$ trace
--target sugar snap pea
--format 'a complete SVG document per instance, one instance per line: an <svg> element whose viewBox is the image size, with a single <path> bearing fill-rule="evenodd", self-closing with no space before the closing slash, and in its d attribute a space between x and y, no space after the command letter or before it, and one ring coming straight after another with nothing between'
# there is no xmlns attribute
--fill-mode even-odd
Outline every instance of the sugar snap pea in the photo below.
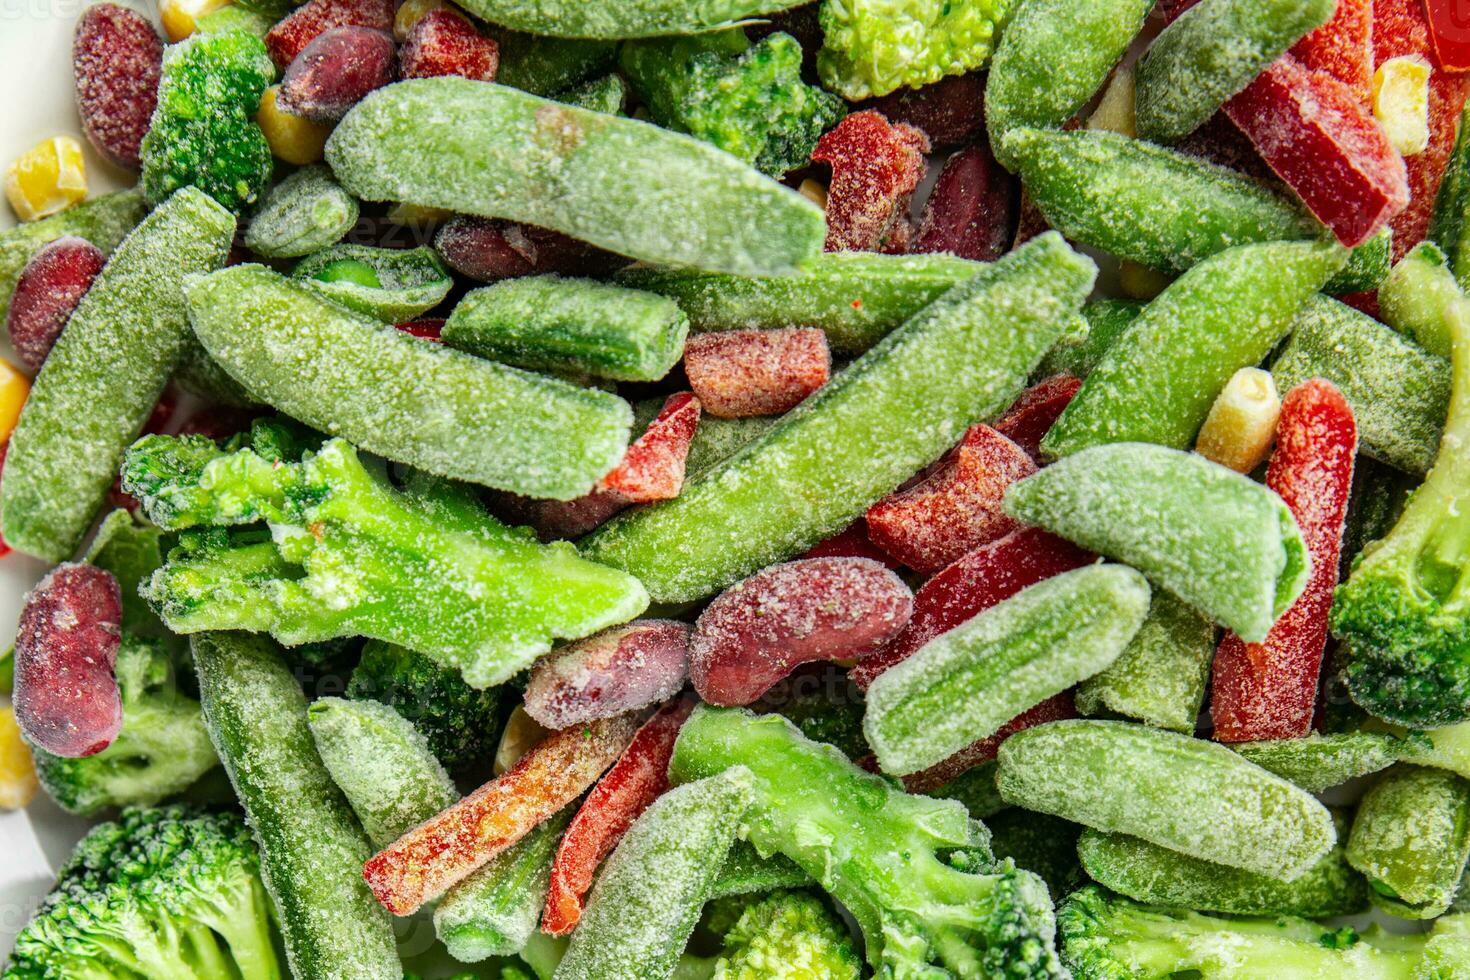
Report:
<svg viewBox="0 0 1470 980"><path fill-rule="evenodd" d="M1369 896L1374 904L1395 915L1411 918L1433 918L1445 912L1453 901L1470 854L1470 780L1443 770L1401 764L1386 774L1362 797L1347 844L1347 861L1369 878Z"/></svg>
<svg viewBox="0 0 1470 980"><path fill-rule="evenodd" d="M360 211L358 202L333 179L328 169L322 166L310 166L297 171L270 189L247 229L244 243L252 251L266 258L295 258L326 248L339 240L356 224Z"/></svg>
<svg viewBox="0 0 1470 980"><path fill-rule="evenodd" d="M454 281L434 250L426 246L409 250L342 244L318 251L301 259L292 269L291 277L347 308L393 324L411 320L440 303L448 294Z"/></svg>
<svg viewBox="0 0 1470 980"><path fill-rule="evenodd" d="M1069 374L1080 379L1087 376L1115 342L1142 312L1143 304L1127 300L1099 300L1085 305L1081 313L1088 326L1087 336L1076 344L1058 344L1043 360L1037 371L1037 377L1048 377L1060 374Z"/></svg>
<svg viewBox="0 0 1470 980"><path fill-rule="evenodd" d="M798 4L800 0L644 0L469 0L463 6L472 13L494 24L553 37L616 39L699 33L763 14L772 13Z"/></svg>
<svg viewBox="0 0 1470 980"><path fill-rule="evenodd" d="M148 209L140 191L129 190L110 194L78 204L59 213L0 232L0 318L6 314L18 278L31 257L44 245L58 238L71 235L86 239L105 254L110 254L145 215Z"/></svg>

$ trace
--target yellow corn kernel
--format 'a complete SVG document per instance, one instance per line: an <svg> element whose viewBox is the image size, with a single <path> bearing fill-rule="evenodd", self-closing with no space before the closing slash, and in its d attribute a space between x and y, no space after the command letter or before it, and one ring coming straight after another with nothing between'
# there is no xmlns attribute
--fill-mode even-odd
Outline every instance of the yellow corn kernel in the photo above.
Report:
<svg viewBox="0 0 1470 980"><path fill-rule="evenodd" d="M1373 111L1390 142L1402 155L1409 156L1422 153L1429 144L1429 81L1432 68L1426 59L1418 54L1387 59L1375 72L1373 83Z"/></svg>
<svg viewBox="0 0 1470 980"><path fill-rule="evenodd" d="M26 375L4 360L0 360L0 444L5 443L9 438L19 418L21 411L30 391L30 382Z"/></svg>
<svg viewBox="0 0 1470 980"><path fill-rule="evenodd" d="M1164 290L1170 283L1169 277L1157 271L1137 263L1125 260L1119 263L1118 281L1119 287L1128 298L1144 301L1151 300Z"/></svg>
<svg viewBox="0 0 1470 980"><path fill-rule="evenodd" d="M493 769L494 775L500 775L516 764L520 759L549 735L550 731L534 720L521 706L517 706L508 717L495 754Z"/></svg>
<svg viewBox="0 0 1470 980"><path fill-rule="evenodd" d="M35 796L38 785L33 759L30 749L22 739L13 708L7 705L0 709L0 810L16 810L27 806Z"/></svg>
<svg viewBox="0 0 1470 980"><path fill-rule="evenodd" d="M828 204L828 192L826 187L820 182L810 178L805 178L798 187L799 193L813 202L825 211Z"/></svg>
<svg viewBox="0 0 1470 980"><path fill-rule="evenodd" d="M1135 73L1131 66L1117 68L1087 123L1087 129L1115 132L1131 138L1136 138L1135 87Z"/></svg>
<svg viewBox="0 0 1470 980"><path fill-rule="evenodd" d="M185 39L195 33L198 19L229 4L230 0L159 0L159 11L160 21L166 35L170 41L176 43Z"/></svg>
<svg viewBox="0 0 1470 980"><path fill-rule="evenodd" d="M278 107L277 98L280 85L265 89L257 114L257 120L274 155L287 163L303 166L319 161L323 158L325 144L332 131L330 126L317 123L291 114Z"/></svg>
<svg viewBox="0 0 1470 980"><path fill-rule="evenodd" d="M399 7L395 16L393 31L396 38L400 43L406 41L418 21L429 12L438 9L442 9L448 6L443 0L403 0Z"/></svg>
<svg viewBox="0 0 1470 980"><path fill-rule="evenodd" d="M39 143L13 162L5 177L5 192L12 208L20 220L29 221L55 214L84 199L87 194L87 181L82 149L78 140L69 136L57 136Z"/></svg>
<svg viewBox="0 0 1470 980"><path fill-rule="evenodd" d="M1196 442L1196 451L1204 457L1238 472L1249 473L1265 459L1274 438L1281 410L1281 403L1272 375L1258 368L1242 368L1233 375L1212 406Z"/></svg>

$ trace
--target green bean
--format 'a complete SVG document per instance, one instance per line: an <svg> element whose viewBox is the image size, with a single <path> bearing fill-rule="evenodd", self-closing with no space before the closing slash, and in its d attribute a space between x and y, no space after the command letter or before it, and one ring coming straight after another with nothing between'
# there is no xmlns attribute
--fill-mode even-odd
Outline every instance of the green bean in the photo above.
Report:
<svg viewBox="0 0 1470 980"><path fill-rule="evenodd" d="M1347 845L1347 861L1368 877L1372 903L1391 914L1414 919L1433 918L1445 912L1453 901L1470 854L1470 781L1443 770L1402 765L1391 770L1371 787L1360 802Z"/></svg>
<svg viewBox="0 0 1470 980"><path fill-rule="evenodd" d="M632 258L748 275L788 275L822 251L826 220L818 206L706 143L641 122L567 106L500 85L450 77L409 80L374 91L348 113L329 139L326 156L341 183L364 200L394 200L548 227Z"/></svg>
<svg viewBox="0 0 1470 980"><path fill-rule="evenodd" d="M1451 304L1463 302L1465 298L1447 265L1445 254L1431 242L1421 242L1396 264L1377 292L1383 322L1409 337L1430 354L1449 359L1451 351L1451 342L1446 319L1446 310Z"/></svg>
<svg viewBox="0 0 1470 980"><path fill-rule="evenodd" d="M187 274L212 270L223 264L235 231L235 217L202 192L188 187L163 203L123 241L74 311L36 379L10 443L0 507L4 538L16 549L56 562L71 557L104 501L125 451L149 416L178 361L189 332L181 280Z"/></svg>
<svg viewBox="0 0 1470 980"><path fill-rule="evenodd" d="M840 530L953 443L972 421L999 413L1021 392L1026 378L1064 329L1095 279L1095 265L1048 232L937 299L740 452L686 484L679 498L619 516L583 541L586 556L634 573L660 602L690 601L713 593L774 561L801 553Z"/></svg>
<svg viewBox="0 0 1470 980"><path fill-rule="evenodd" d="M1445 166L1444 173L1436 199L1428 237L1442 249L1447 257L1449 267L1462 288L1470 285L1470 226L1466 220L1470 215L1470 104L1461 113L1461 123L1451 155Z"/></svg>
<svg viewBox="0 0 1470 980"><path fill-rule="evenodd" d="M360 212L358 202L339 185L325 166L311 166L299 170L270 189L247 229L244 242L251 251L268 258L297 258L325 248L336 242L355 226Z"/></svg>
<svg viewBox="0 0 1470 980"><path fill-rule="evenodd" d="M1233 744L1231 748L1252 762L1314 793L1319 793L1354 779L1380 771L1403 759L1419 760L1418 755L1432 749L1432 742L1420 732L1407 733L1402 737L1383 732L1355 731L1329 734L1312 734L1308 737Z"/></svg>
<svg viewBox="0 0 1470 980"><path fill-rule="evenodd" d="M203 633L191 638L205 722L259 846L264 880L275 904L292 974L298 978L397 978L403 976L389 919L368 888L360 869L373 850L348 804L321 761L308 726L306 697L274 644L260 638L231 633Z"/></svg>
<svg viewBox="0 0 1470 980"><path fill-rule="evenodd" d="M22 271L31 258L41 247L58 238L71 235L86 239L105 254L110 254L147 213L148 209L139 190L129 190L110 194L78 204L59 213L0 232L0 318L7 313L13 292Z"/></svg>
<svg viewBox="0 0 1470 980"><path fill-rule="evenodd" d="M692 480L735 454L740 449L769 431L779 420L779 416L760 416L744 418L724 419L703 415L700 420L686 460L686 481Z"/></svg>
<svg viewBox="0 0 1470 980"><path fill-rule="evenodd" d="M522 31L564 38L621 39L699 33L763 14L773 13L796 5L801 0L701 0L696 4L683 0L468 0L462 5L470 12L492 23Z"/></svg>
<svg viewBox="0 0 1470 980"><path fill-rule="evenodd" d="M348 309L394 324L412 320L443 301L453 284L453 278L435 252L427 246L406 250L344 244L324 249L301 259L291 271L292 277ZM333 269L355 264L362 268L362 277L333 275Z"/></svg>

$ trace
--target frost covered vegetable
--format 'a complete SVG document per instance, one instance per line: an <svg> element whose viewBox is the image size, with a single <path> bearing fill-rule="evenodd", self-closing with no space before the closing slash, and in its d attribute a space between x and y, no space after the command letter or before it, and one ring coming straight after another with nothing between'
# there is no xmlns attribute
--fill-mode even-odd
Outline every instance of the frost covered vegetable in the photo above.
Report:
<svg viewBox="0 0 1470 980"><path fill-rule="evenodd" d="M472 686L485 687L505 680L550 648L552 637L580 636L633 617L647 604L647 594L631 576L578 559L569 545L539 545L528 532L508 528L486 515L466 489L427 478L400 492L364 468L352 446L333 439L298 463L264 459L251 448L228 454L203 437L149 436L133 447L124 462L125 484L159 526L191 531L144 589L145 596L175 632L227 629L267 632L291 645L359 634L410 647L460 670ZM264 520L272 531L230 528Z"/></svg>
<svg viewBox="0 0 1470 980"><path fill-rule="evenodd" d="M722 947L712 975L716 980L857 980L862 969L848 934L846 924L815 896L803 891L778 891L748 903L728 902L716 908L710 927L721 925L731 916L737 916L721 936Z"/></svg>
<svg viewBox="0 0 1470 980"><path fill-rule="evenodd" d="M427 246L410 249L394 249L340 243L305 256L291 269L291 278L349 309L397 325L418 317L445 299L453 285L453 279L435 252Z"/></svg>
<svg viewBox="0 0 1470 980"><path fill-rule="evenodd" d="M774 177L806 164L821 132L839 120L845 111L841 99L801 81L802 50L796 39L785 33L772 33L752 46L741 29L690 37L633 42L623 46L619 61L654 123L705 140Z"/></svg>
<svg viewBox="0 0 1470 980"><path fill-rule="evenodd" d="M129 190L106 195L76 205L50 217L23 223L0 232L0 316L7 312L20 275L36 252L56 239L73 236L86 240L105 254L110 254L146 214L147 206L140 192Z"/></svg>
<svg viewBox="0 0 1470 980"><path fill-rule="evenodd" d="M997 35L1015 4L1012 0L962 0L940 5L917 0L823 0L820 13L824 43L816 59L824 86L853 101L886 94L904 86L917 87L984 66L990 55Z"/></svg>
<svg viewBox="0 0 1470 980"><path fill-rule="evenodd" d="M268 258L293 258L309 254L333 244L354 227L360 212L358 202L339 186L325 167L314 166L301 169L270 189L246 230L245 244L251 251Z"/></svg>
<svg viewBox="0 0 1470 980"><path fill-rule="evenodd" d="M1346 849L1347 862L1367 876L1372 902L1394 915L1418 919L1433 918L1447 911L1456 894L1470 856L1470 780L1443 770L1401 764L1390 770L1371 787L1359 803Z"/></svg>
<svg viewBox="0 0 1470 980"><path fill-rule="evenodd" d="M195 35L165 51L157 108L141 148L143 190L149 201L157 204L182 187L194 185L235 213L254 203L265 190L274 169L269 145L254 117L263 93L275 77L275 69L262 39L241 30L222 33Z"/></svg>
<svg viewBox="0 0 1470 980"><path fill-rule="evenodd" d="M1428 761L1423 757L1433 749L1429 738L1421 733L1406 733L1401 737L1393 733L1361 731L1321 734L1314 733L1304 738L1289 738L1232 744L1231 748L1252 762L1317 794L1355 778L1372 774L1403 760Z"/></svg>
<svg viewBox="0 0 1470 980"><path fill-rule="evenodd" d="M698 33L730 23L795 6L798 0L708 0L694 5L682 0L635 0L631 2L587 2L583 0L471 0L462 6L491 23L535 34L568 39L617 39Z"/></svg>
<svg viewBox="0 0 1470 980"><path fill-rule="evenodd" d="M1384 322L1409 337L1431 354L1446 358L1451 356L1451 337L1448 329L1447 306L1464 300L1461 289L1447 265L1445 255L1435 244L1425 242L1418 245L1398 262L1377 293Z"/></svg>

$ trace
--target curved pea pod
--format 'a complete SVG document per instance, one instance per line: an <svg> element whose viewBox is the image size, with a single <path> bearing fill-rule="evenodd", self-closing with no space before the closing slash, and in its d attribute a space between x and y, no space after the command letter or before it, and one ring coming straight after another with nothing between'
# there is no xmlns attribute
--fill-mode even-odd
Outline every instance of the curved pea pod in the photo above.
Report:
<svg viewBox="0 0 1470 980"><path fill-rule="evenodd" d="M317 293L260 266L231 267L191 282L186 290L195 333L214 357L255 396L309 425L348 438L367 450L430 472L532 496L571 499L590 492L596 480L622 459L631 429L632 409L615 396L499 365L411 337L387 325L349 311Z"/></svg>
<svg viewBox="0 0 1470 980"><path fill-rule="evenodd" d="M189 331L181 280L184 275L211 271L223 263L235 231L235 217L202 192L188 187L163 203L120 245L71 316L36 379L10 443L0 507L5 539L14 548L56 562L71 556L102 505L125 450L150 415L183 350Z"/></svg>
<svg viewBox="0 0 1470 980"><path fill-rule="evenodd" d="M1099 565L1063 573L1026 589L926 644L911 656L880 674L868 688L863 730L885 773L904 775L932 766L978 739L992 735L1014 716L1112 664L1143 623L1149 604L1149 587L1140 573L1120 565Z"/></svg>
<svg viewBox="0 0 1470 980"><path fill-rule="evenodd" d="M997 781L1002 797L1011 804L1059 816L1101 831L1127 834L1202 859L1288 881L1302 877L1331 850L1337 838L1329 810L1302 789L1255 766L1221 745L1128 722L1082 720L1056 722L1020 731L1001 745Z"/></svg>
<svg viewBox="0 0 1470 980"><path fill-rule="evenodd" d="M335 181L326 167L310 166L296 172L269 190L246 231L245 245L258 255L269 258L296 258L324 249L336 242L355 226L360 212L358 202Z"/></svg>
<svg viewBox="0 0 1470 980"><path fill-rule="evenodd" d="M1359 804L1347 845L1347 861L1368 877L1372 903L1390 914L1413 919L1433 918L1445 912L1453 901L1470 854L1470 780L1442 770L1402 765L1391 770L1369 789Z"/></svg>
<svg viewBox="0 0 1470 980"><path fill-rule="evenodd" d="M985 91L985 116L991 144L997 151L997 159L1010 170L1015 169L1003 136L1018 127L1060 127L1093 97L1135 38L1155 4L1146 0L1032 0L1020 5L1005 28L992 60Z"/></svg>
<svg viewBox="0 0 1470 980"><path fill-rule="evenodd" d="M1238 246L1198 263L1161 293L1106 354L1041 444L1043 453L1053 459L1102 443L1138 441L1185 449L1192 442L1216 397L1237 369L1259 364L1290 329L1295 311L1342 265L1346 252L1331 244L1279 242Z"/></svg>
<svg viewBox="0 0 1470 980"><path fill-rule="evenodd" d="M135 189L106 195L73 206L57 214L0 231L0 318L8 311L11 297L21 273L34 254L51 241L71 235L85 239L106 254L110 254L147 213L148 209L141 193Z"/></svg>
<svg viewBox="0 0 1470 980"><path fill-rule="evenodd" d="M694 5L682 0L637 0L633 3L604 0L470 0L463 5L466 10L492 23L517 30L559 38L615 40L670 35L695 34L730 25L735 22L795 6L800 0L708 0Z"/></svg>
<svg viewBox="0 0 1470 980"><path fill-rule="evenodd" d="M1137 567L1153 581L1250 642L1260 642L1276 620L1304 589L1310 570L1309 555L1291 511L1276 494L1244 476L1192 454L1143 443L1120 443L1091 448L1054 464L1011 486L1005 501L1006 511L1021 521L1041 527L1099 553Z"/></svg>
<svg viewBox="0 0 1470 980"><path fill-rule="evenodd" d="M660 797L635 822L613 852L593 888L586 911L555 974L555 980L618 980L622 978L670 976L757 792L755 777L745 766L734 766L716 775L679 786Z"/></svg>
<svg viewBox="0 0 1470 980"><path fill-rule="evenodd" d="M1347 815L1341 811L1332 811L1339 842L1301 877L1288 883L1272 877L1203 860L1127 835L1085 830L1077 842L1077 852L1089 877L1106 887L1143 903L1222 913L1254 915L1296 915L1306 917L1349 915L1364 911L1369 904L1365 878L1347 863L1343 846L1349 827Z"/></svg>
<svg viewBox="0 0 1470 980"><path fill-rule="evenodd" d="M351 310L394 324L412 320L438 304L448 295L454 281L435 252L427 246L404 250L345 244L331 247L306 256L291 271L292 278Z"/></svg>
<svg viewBox="0 0 1470 980"><path fill-rule="evenodd" d="M1419 757L1432 749L1432 743L1426 735L1418 732L1407 732L1400 736L1384 732L1355 731L1342 733L1312 734L1304 738L1293 738L1232 744L1231 748L1252 762L1314 793L1319 793L1357 778L1380 771L1401 760L1425 761Z"/></svg>
<svg viewBox="0 0 1470 980"><path fill-rule="evenodd" d="M1076 694L1076 707L1083 715L1102 715L1111 712L1163 728L1189 733L1194 730L1208 682L1216 635L1215 626L1176 597L1163 591L1153 594L1147 618L1113 664L1080 684Z"/></svg>
<svg viewBox="0 0 1470 980"><path fill-rule="evenodd" d="M666 376L680 358L689 329L689 319L673 300L649 292L588 280L552 275L514 278L468 293L458 304L443 327L442 340L451 347L528 369L581 372L622 381L654 381Z"/></svg>
<svg viewBox="0 0 1470 980"><path fill-rule="evenodd" d="M998 415L1020 394L1031 371L1064 331L1095 278L1095 265L1068 247L1058 234L1039 237L936 300L738 453L687 481L678 498L616 518L582 542L586 556L634 572L661 602L689 601L713 593L766 565L803 552L848 526L870 506L952 445L974 419Z"/></svg>
<svg viewBox="0 0 1470 980"><path fill-rule="evenodd" d="M443 77L410 80L375 91L346 115L327 144L327 160L345 186L364 200L391 200L525 222L557 231L632 258L749 275L787 275L820 252L826 233L824 215L815 204L709 144L638 121L572 107L492 83Z"/></svg>
<svg viewBox="0 0 1470 980"><path fill-rule="evenodd" d="M388 915L376 903L359 870L372 851L366 836L318 755L307 720L307 701L296 678L272 642L238 633L205 633L191 638L205 723L260 848L263 877L276 908L293 976L323 980L334 977L399 978L403 973Z"/></svg>

